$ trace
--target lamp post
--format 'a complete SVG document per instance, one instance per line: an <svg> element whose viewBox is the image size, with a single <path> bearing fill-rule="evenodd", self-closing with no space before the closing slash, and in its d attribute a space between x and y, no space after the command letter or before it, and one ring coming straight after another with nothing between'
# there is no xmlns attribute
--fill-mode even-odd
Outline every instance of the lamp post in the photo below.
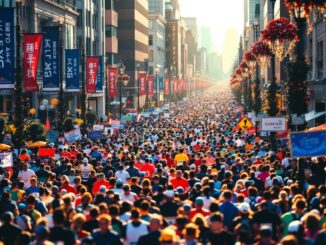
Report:
<svg viewBox="0 0 326 245"><path fill-rule="evenodd" d="M120 61L119 66L119 117L121 120L122 112L122 76L123 76L125 71L125 67L122 61Z"/></svg>
<svg viewBox="0 0 326 245"><path fill-rule="evenodd" d="M155 68L156 77L155 78L156 90L156 94L155 99L156 97L155 103L155 107L158 107L159 105L159 88L158 77L160 70L158 63Z"/></svg>
<svg viewBox="0 0 326 245"><path fill-rule="evenodd" d="M51 110L55 109L55 106L57 105L51 103L50 105L49 102L47 99L43 99L41 102L41 106L40 104L39 108L41 111L45 111L46 109L46 125L49 119L49 110Z"/></svg>
<svg viewBox="0 0 326 245"><path fill-rule="evenodd" d="M172 82L174 75L174 74L176 70L176 69L172 64L170 67L170 75L169 86L169 90L170 104L172 101Z"/></svg>
<svg viewBox="0 0 326 245"><path fill-rule="evenodd" d="M140 85L139 76L139 72L140 64L137 63L136 68L137 84L137 112L139 115L140 111Z"/></svg>
<svg viewBox="0 0 326 245"><path fill-rule="evenodd" d="M254 110L256 115L260 112L261 108L261 101L260 88L259 71L258 62L256 62L255 75L255 79L254 98ZM256 20L253 22L254 36L254 40L255 42L258 41L259 33L258 35L259 28L259 24L258 20ZM257 130L257 127L256 128Z"/></svg>
<svg viewBox="0 0 326 245"><path fill-rule="evenodd" d="M21 30L22 32L20 16L21 4L21 0L16 0L16 22L17 20L16 27L16 65L15 98L15 125L16 129L15 138L15 145L18 149L19 150L23 143L23 129L24 125L23 110L23 102L22 98L23 96L22 79L23 81L22 71L21 56L20 58L21 52Z"/></svg>

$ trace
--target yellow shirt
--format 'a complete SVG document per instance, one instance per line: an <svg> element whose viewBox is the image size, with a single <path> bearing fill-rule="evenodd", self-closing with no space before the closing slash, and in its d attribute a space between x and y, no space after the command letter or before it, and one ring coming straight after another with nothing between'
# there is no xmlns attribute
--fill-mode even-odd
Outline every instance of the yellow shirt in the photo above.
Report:
<svg viewBox="0 0 326 245"><path fill-rule="evenodd" d="M176 166L184 164L183 163L183 161L189 161L189 159L187 155L188 154L183 153L179 153L175 156L174 161Z"/></svg>

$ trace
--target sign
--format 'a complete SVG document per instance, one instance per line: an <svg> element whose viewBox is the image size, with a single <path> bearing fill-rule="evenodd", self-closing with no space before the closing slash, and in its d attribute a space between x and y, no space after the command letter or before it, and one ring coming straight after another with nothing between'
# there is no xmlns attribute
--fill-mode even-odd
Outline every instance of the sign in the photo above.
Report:
<svg viewBox="0 0 326 245"><path fill-rule="evenodd" d="M302 132L295 132L290 134L290 139L291 153L292 157L298 158L299 157L311 157L326 156L326 130L322 130L324 131Z"/></svg>
<svg viewBox="0 0 326 245"><path fill-rule="evenodd" d="M86 92L89 93L96 93L96 82L98 71L99 64L99 60L98 57L87 57L86 60Z"/></svg>
<svg viewBox="0 0 326 245"><path fill-rule="evenodd" d="M247 129L248 135L252 135L255 134L256 130L256 126L253 126Z"/></svg>
<svg viewBox="0 0 326 245"><path fill-rule="evenodd" d="M93 140L96 139L101 139L103 134L103 133L102 129L101 131L92 131L88 132L88 138Z"/></svg>
<svg viewBox="0 0 326 245"><path fill-rule="evenodd" d="M121 116L121 120L130 121L134 120L133 119L131 115L127 115L125 116Z"/></svg>
<svg viewBox="0 0 326 245"><path fill-rule="evenodd" d="M43 40L42 59L43 81L43 91L59 91L60 73L60 65L61 65L59 45L59 26L53 26L49 27L43 27Z"/></svg>
<svg viewBox="0 0 326 245"><path fill-rule="evenodd" d="M148 96L153 96L154 94L154 78L155 80L154 76L148 76L147 82Z"/></svg>
<svg viewBox="0 0 326 245"><path fill-rule="evenodd" d="M93 131L103 131L104 129L104 125L96 124L94 125L93 126Z"/></svg>
<svg viewBox="0 0 326 245"><path fill-rule="evenodd" d="M14 58L15 54L14 43L15 42L14 35L14 8L0 8L0 89L14 89L14 72L15 63Z"/></svg>
<svg viewBox="0 0 326 245"><path fill-rule="evenodd" d="M37 92L39 91L39 87L36 80L37 76L37 72L40 52L42 41L42 34L24 34L23 50L24 54L24 88L25 92Z"/></svg>
<svg viewBox="0 0 326 245"><path fill-rule="evenodd" d="M54 157L56 149L52 148L40 148L38 154L39 157Z"/></svg>
<svg viewBox="0 0 326 245"><path fill-rule="evenodd" d="M66 84L65 91L68 92L79 92L79 50L77 49L69 49L65 50L65 74Z"/></svg>
<svg viewBox="0 0 326 245"><path fill-rule="evenodd" d="M68 143L69 142L74 142L80 140L82 137L80 130L80 128L77 128L73 130L68 132L64 133L64 136Z"/></svg>
<svg viewBox="0 0 326 245"><path fill-rule="evenodd" d="M164 118L170 118L170 114L169 113L165 113L164 116Z"/></svg>
<svg viewBox="0 0 326 245"><path fill-rule="evenodd" d="M9 153L0 153L0 167L4 168L8 168L13 167L13 159L12 152L7 152Z"/></svg>
<svg viewBox="0 0 326 245"><path fill-rule="evenodd" d="M56 130L49 130L48 133L48 141L51 143L56 143L58 138L59 132Z"/></svg>
<svg viewBox="0 0 326 245"><path fill-rule="evenodd" d="M164 80L164 93L165 95L169 94L169 80L170 79L166 78Z"/></svg>
<svg viewBox="0 0 326 245"><path fill-rule="evenodd" d="M286 121L285 117L262 117L261 120L261 130L264 131L275 132L286 131Z"/></svg>
<svg viewBox="0 0 326 245"><path fill-rule="evenodd" d="M118 120L110 120L111 129L112 128L119 129L120 127L120 121Z"/></svg>
<svg viewBox="0 0 326 245"><path fill-rule="evenodd" d="M243 117L239 123L238 122L238 126L244 131L247 131L248 129L249 128L253 126L253 125L250 120L246 117Z"/></svg>
<svg viewBox="0 0 326 245"><path fill-rule="evenodd" d="M103 92L103 57L101 56L98 57L99 61L99 64L97 76L96 81L96 92L98 93Z"/></svg>
<svg viewBox="0 0 326 245"><path fill-rule="evenodd" d="M107 76L109 87L109 97L112 97L117 96L117 80L118 68L114 67L109 67L107 70Z"/></svg>
<svg viewBox="0 0 326 245"><path fill-rule="evenodd" d="M142 72L139 72L138 74L139 88L139 92L140 96L146 95L146 75L147 77L146 73Z"/></svg>

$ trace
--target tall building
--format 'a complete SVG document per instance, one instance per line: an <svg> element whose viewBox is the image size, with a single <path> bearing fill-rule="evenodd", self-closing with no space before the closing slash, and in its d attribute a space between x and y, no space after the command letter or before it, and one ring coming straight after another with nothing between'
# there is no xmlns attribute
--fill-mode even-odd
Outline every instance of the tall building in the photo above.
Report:
<svg viewBox="0 0 326 245"><path fill-rule="evenodd" d="M215 48L212 39L211 29L208 27L201 27L200 30L200 42L199 47L201 47L206 48L208 53L210 53L215 52Z"/></svg>
<svg viewBox="0 0 326 245"><path fill-rule="evenodd" d="M118 15L116 10L116 6L117 0L106 0L105 3L105 52L106 64L109 65L113 65L118 63L118 40L117 36L118 24Z"/></svg>
<svg viewBox="0 0 326 245"><path fill-rule="evenodd" d="M76 30L78 13L76 9L76 4L74 0L58 1L51 1L40 0L36 1L22 1L21 9L20 24L22 29L22 33L42 33L45 27L54 26L60 26L59 31L59 39L64 49L71 49L76 48ZM43 86L42 55L39 56L39 64L37 76L37 81L40 89L39 92L26 93L24 100L24 111L27 117L27 113L30 108L35 108L37 112L37 115L43 122L46 116L46 112L39 110L40 102L44 99L58 98L58 89L51 91L44 91ZM0 88L0 111L2 112L13 113L15 102L13 89L6 89ZM69 113L74 114L77 107L77 93L72 96L67 96L68 107ZM8 0L6 1L0 1L0 7L15 7L16 1ZM55 118L55 111L50 109L49 114L50 119ZM23 59L23 53L21 53L21 59ZM15 21L16 17L17 12L15 12ZM63 81L63 85L65 85L65 81Z"/></svg>
<svg viewBox="0 0 326 245"><path fill-rule="evenodd" d="M118 13L118 38L119 42L118 49L119 58L124 64L126 68L125 73L130 76L130 80L127 86L123 89L124 91L123 102L127 99L134 102L129 105L134 107L138 101L136 97L138 88L137 79L137 69L140 71L148 71L148 5L148 0L125 0L116 2L116 9ZM142 106L145 104L145 95L139 99Z"/></svg>
<svg viewBox="0 0 326 245"><path fill-rule="evenodd" d="M103 11L105 8L104 1L85 0L77 0L77 10L79 14L78 18L77 27L77 46L79 50L85 50L85 56L100 56L102 60L102 64L104 64L105 46L105 27L104 16L105 12ZM87 105L88 111L94 111L98 116L102 116L104 114L105 102L103 85L96 93L88 94ZM101 74L102 78L102 82L104 79L104 73Z"/></svg>
<svg viewBox="0 0 326 245"><path fill-rule="evenodd" d="M165 6L164 1L160 0L150 0L149 3L148 17L149 21L149 28L148 26L149 33L148 37L149 53L149 62L148 73L154 75L155 75L155 81L154 85L155 91L155 96L158 96L158 101L163 100L163 79L165 72L165 29L166 21L164 17L165 15Z"/></svg>
<svg viewBox="0 0 326 245"><path fill-rule="evenodd" d="M199 39L198 27L197 22L197 18L195 17L182 17L186 27L186 29L191 31L197 43L198 43Z"/></svg>
<svg viewBox="0 0 326 245"><path fill-rule="evenodd" d="M232 28L230 29L229 29L225 32L223 46L222 52L223 60L223 70L225 73L229 73L234 61L234 57L236 56L239 42L239 38L237 32L237 30L233 28Z"/></svg>

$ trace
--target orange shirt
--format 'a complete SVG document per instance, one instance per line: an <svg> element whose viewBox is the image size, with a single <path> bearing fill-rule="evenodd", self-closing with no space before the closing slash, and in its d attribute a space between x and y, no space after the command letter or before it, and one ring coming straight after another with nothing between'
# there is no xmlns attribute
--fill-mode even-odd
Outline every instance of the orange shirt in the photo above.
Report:
<svg viewBox="0 0 326 245"><path fill-rule="evenodd" d="M27 161L29 162L31 159L29 155L27 154L21 154L19 157L19 158L22 162Z"/></svg>

